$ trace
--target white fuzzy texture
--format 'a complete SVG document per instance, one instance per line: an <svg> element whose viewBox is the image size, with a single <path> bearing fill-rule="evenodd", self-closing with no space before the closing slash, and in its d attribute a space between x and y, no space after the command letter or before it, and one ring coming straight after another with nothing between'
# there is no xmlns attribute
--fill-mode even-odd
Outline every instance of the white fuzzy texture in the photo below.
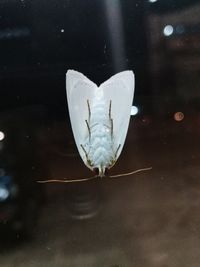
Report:
<svg viewBox="0 0 200 267"><path fill-rule="evenodd" d="M99 175L103 177L105 170L112 167L118 158L122 150L127 133L130 118L131 108L133 100L134 90L134 75L132 71L124 71L113 76L98 87L98 86L81 73L73 70L68 70L66 77L66 84L68 105L72 128L76 144L80 155L87 167L92 170L96 168L99 170Z"/></svg>
<svg viewBox="0 0 200 267"><path fill-rule="evenodd" d="M114 139L112 135L111 129L112 127L111 122L109 116L109 107L103 99L99 99L95 98L91 104L91 116L88 122L90 130L83 145L88 153L88 157L91 161L91 165L95 168L97 168L102 171L105 171L104 167L109 167L115 159L114 143Z"/></svg>

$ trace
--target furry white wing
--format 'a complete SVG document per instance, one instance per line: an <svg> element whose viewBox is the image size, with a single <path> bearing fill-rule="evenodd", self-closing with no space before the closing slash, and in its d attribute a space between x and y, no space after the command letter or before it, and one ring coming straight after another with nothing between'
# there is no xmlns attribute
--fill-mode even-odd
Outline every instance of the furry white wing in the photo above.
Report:
<svg viewBox="0 0 200 267"><path fill-rule="evenodd" d="M88 108L87 101L93 99L96 93L97 88L98 88L96 84L91 81L85 76L81 73L73 70L68 70L66 74L66 86L68 106L71 123L73 133L74 137L79 153L86 165L87 164L84 152L81 146L85 139L88 134L88 128L87 130L86 120L88 120L89 112Z"/></svg>
<svg viewBox="0 0 200 267"><path fill-rule="evenodd" d="M101 90L102 88L104 98L107 103L111 102L111 117L113 121L113 134L114 142L116 149L119 147L117 154L116 159L118 158L122 150L126 137L128 129L130 118L132 102L133 102L134 90L135 83L134 74L132 71L123 71L113 76L105 82L100 85Z"/></svg>

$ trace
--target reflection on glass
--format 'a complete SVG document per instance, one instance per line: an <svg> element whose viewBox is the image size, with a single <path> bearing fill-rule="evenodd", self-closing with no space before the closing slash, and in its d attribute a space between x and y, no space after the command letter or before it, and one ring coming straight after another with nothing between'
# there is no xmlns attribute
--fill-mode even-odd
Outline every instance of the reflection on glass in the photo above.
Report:
<svg viewBox="0 0 200 267"><path fill-rule="evenodd" d="M172 35L174 30L172 25L166 25L163 30L163 34L166 36L168 36Z"/></svg>
<svg viewBox="0 0 200 267"><path fill-rule="evenodd" d="M200 266L200 226L200 97L200 0L92 0L39 0L29 1L1 0L0 5L0 185L0 266L37 267L41 266L106 267L159 267L164 266L177 267ZM135 74L135 92L127 138L119 160L108 174L113 177L68 184L55 183L39 184L39 180L66 179L81 179L91 177L91 173L83 164L76 148L70 124L66 96L65 75L69 68L83 73L98 85L117 73L126 70L133 70ZM120 177L115 176L145 167L152 166L151 170ZM83 125L77 135L88 126L84 121L89 118L78 112L76 122L83 116ZM123 129L116 129L114 119L113 128L114 136L121 137ZM79 108L76 96L73 103L75 108ZM123 105L119 98L118 106ZM109 116L108 109L105 116Z"/></svg>

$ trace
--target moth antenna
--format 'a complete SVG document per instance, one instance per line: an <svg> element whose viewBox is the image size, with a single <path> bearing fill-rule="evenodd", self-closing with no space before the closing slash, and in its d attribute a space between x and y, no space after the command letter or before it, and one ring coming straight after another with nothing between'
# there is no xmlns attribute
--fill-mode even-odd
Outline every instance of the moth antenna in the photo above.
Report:
<svg viewBox="0 0 200 267"><path fill-rule="evenodd" d="M129 176L133 174L145 171L148 171L152 169L152 167L147 167L149 168L143 168L127 173L120 174L109 176L109 178L116 178L120 177Z"/></svg>
<svg viewBox="0 0 200 267"><path fill-rule="evenodd" d="M91 177L80 179L67 179L65 178L61 179L57 179L41 180L36 181L39 183L70 183L83 182L91 180L98 178L100 177L97 175ZM120 177L129 176L133 174L145 171L148 171L152 169L152 167L147 167L149 168L144 168L140 169L127 173L115 175L109 176L104 176L106 179L106 177L109 178L116 178Z"/></svg>
<svg viewBox="0 0 200 267"><path fill-rule="evenodd" d="M98 178L98 176L96 175L91 177L80 179L68 179L64 178L62 179L57 179L41 180L36 181L39 183L70 183L83 182L95 179L96 178Z"/></svg>

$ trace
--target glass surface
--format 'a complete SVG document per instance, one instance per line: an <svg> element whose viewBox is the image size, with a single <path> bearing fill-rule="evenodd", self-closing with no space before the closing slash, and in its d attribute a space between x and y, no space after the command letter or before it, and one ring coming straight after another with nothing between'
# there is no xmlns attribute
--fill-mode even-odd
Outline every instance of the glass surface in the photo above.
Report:
<svg viewBox="0 0 200 267"><path fill-rule="evenodd" d="M0 266L37 267L41 266L58 267L66 266L73 267L133 267L196 267L200 265L200 217L199 213L200 201L200 18L200 2L192 0L104 0L100 1L58 0L0 0L0 200ZM125 70L134 70L136 82L135 94L128 133L123 151L115 166L109 170L109 175L126 173L151 166L152 170L137 173L126 177L94 179L88 182L68 183L38 183L39 180L57 179L79 179L93 176L93 174L83 163L76 148L68 114L65 84L65 74L69 68L82 72L95 83L100 84L116 73Z"/></svg>

